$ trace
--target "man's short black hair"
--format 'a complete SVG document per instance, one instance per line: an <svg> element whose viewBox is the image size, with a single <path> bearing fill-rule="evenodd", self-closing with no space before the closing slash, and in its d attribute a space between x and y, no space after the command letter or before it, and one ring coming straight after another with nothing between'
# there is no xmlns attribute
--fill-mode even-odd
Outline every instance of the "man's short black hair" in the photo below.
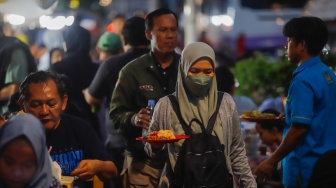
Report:
<svg viewBox="0 0 336 188"><path fill-rule="evenodd" d="M290 38L293 38L296 43L299 43L305 41L308 51L309 54L315 56L319 54L327 43L328 41L328 30L326 24L320 18L307 16L308 17L300 17L291 19L290 21L286 23L283 29L283 35Z"/></svg>
<svg viewBox="0 0 336 188"><path fill-rule="evenodd" d="M258 122L258 123L262 128L270 131L275 127L279 132L283 132L284 126L284 121L274 120L276 121L270 121ZM277 110L270 108L263 110L262 113L267 113L274 114L276 117L280 115L280 114Z"/></svg>
<svg viewBox="0 0 336 188"><path fill-rule="evenodd" d="M54 72L48 71L36 71L38 72L29 73L31 74L27 75L23 82L20 85L20 89L21 99L26 99L30 97L30 93L28 92L28 88L30 84L35 83L44 83L50 81L48 80L53 80L56 84L60 97L63 98L66 94L67 96L67 89L64 81L61 75Z"/></svg>
<svg viewBox="0 0 336 188"><path fill-rule="evenodd" d="M144 18L141 18L136 16L126 20L123 27L122 31L122 35L124 36L125 43L130 45L133 46L149 45L150 43L150 41L146 38L145 31L145 22Z"/></svg>
<svg viewBox="0 0 336 188"><path fill-rule="evenodd" d="M162 15L169 14L173 14L176 20L176 25L178 28L178 19L176 14L172 11L168 9L164 8L160 8L160 9L155 10L148 14L146 17L145 21L146 29L152 30L153 29L153 25L154 19L155 18Z"/></svg>

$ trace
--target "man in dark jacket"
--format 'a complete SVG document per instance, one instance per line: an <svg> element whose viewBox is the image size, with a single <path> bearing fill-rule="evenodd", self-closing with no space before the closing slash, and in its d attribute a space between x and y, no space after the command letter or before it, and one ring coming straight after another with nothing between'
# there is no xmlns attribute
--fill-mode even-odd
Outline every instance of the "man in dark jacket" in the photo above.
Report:
<svg viewBox="0 0 336 188"><path fill-rule="evenodd" d="M110 110L110 116L115 126L123 134L126 141L126 146L124 168L122 172L124 187L135 187L139 186L150 187L157 187L163 166L165 161L157 161L149 159L144 150L144 146L141 141L137 141L136 138L142 135L142 130L147 129L150 122L149 113L146 109L148 100L153 100L158 101L161 97L174 92L177 78L179 55L173 50L177 47L178 24L178 20L175 13L167 9L157 9L146 16L145 24L146 26L146 38L151 41L151 51L127 64L120 72L118 81L112 96Z"/></svg>

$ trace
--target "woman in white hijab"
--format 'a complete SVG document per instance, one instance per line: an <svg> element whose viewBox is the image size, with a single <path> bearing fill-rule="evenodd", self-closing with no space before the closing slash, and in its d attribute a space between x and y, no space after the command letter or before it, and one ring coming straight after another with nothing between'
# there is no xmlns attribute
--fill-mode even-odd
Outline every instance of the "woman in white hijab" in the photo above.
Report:
<svg viewBox="0 0 336 188"><path fill-rule="evenodd" d="M214 71L215 55L214 50L207 44L200 42L196 42L188 45L182 51L177 82L176 91L174 94L179 104L182 118L188 125L193 118L197 118L202 124L206 126L211 116L215 113L218 95L217 88L216 79ZM238 115L234 101L229 94L224 93L212 133L218 137L221 144L225 146L224 154L226 158L227 169L231 174L235 176L238 181L236 186L243 187L257 187L249 166L248 166L244 143L241 134ZM150 126L150 131L167 130L171 130L176 134L185 134L176 114L168 97L167 96L160 99L156 105ZM168 149L169 164L167 161L160 179L160 187L170 187L172 174L170 174L169 166L170 164L173 170L176 163L178 153L184 141L184 140L163 145L146 143L145 148L149 156L161 158L165 160L167 153L165 149L159 149L163 147ZM201 133L200 125L192 123L191 128L193 133Z"/></svg>
<svg viewBox="0 0 336 188"><path fill-rule="evenodd" d="M44 188L53 187L62 188L61 184L52 176L51 161L47 149L44 129L40 121L30 114L22 114L11 117L0 129L0 188Z"/></svg>

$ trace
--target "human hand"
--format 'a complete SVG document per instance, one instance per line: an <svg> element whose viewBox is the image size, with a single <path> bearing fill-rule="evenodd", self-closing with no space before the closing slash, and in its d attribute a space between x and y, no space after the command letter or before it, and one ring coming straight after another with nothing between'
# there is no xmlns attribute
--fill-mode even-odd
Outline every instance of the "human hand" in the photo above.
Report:
<svg viewBox="0 0 336 188"><path fill-rule="evenodd" d="M280 120L285 120L285 113L280 113L278 117L275 117Z"/></svg>
<svg viewBox="0 0 336 188"><path fill-rule="evenodd" d="M255 169L253 173L255 176L256 174L256 179L257 183L265 183L267 179L272 173L275 167L275 165L272 161L271 158L268 158L260 163Z"/></svg>
<svg viewBox="0 0 336 188"><path fill-rule="evenodd" d="M82 160L76 168L76 169L71 172L71 175L79 177L79 178L84 180L88 180L94 177L99 172L101 167L100 167L102 162L98 160Z"/></svg>
<svg viewBox="0 0 336 188"><path fill-rule="evenodd" d="M133 124L138 127L143 128L148 130L150 122L151 122L151 118L149 117L150 111L145 108L142 108L135 116Z"/></svg>

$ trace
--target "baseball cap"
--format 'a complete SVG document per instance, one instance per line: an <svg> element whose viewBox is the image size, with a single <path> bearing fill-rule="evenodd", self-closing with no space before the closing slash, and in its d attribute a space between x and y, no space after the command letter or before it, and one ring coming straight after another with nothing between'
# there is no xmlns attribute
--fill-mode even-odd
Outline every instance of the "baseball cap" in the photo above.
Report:
<svg viewBox="0 0 336 188"><path fill-rule="evenodd" d="M122 47L122 42L119 35L118 35L114 33L108 32L104 32L100 37L98 41L98 46L101 50L111 52L120 50L124 47Z"/></svg>

